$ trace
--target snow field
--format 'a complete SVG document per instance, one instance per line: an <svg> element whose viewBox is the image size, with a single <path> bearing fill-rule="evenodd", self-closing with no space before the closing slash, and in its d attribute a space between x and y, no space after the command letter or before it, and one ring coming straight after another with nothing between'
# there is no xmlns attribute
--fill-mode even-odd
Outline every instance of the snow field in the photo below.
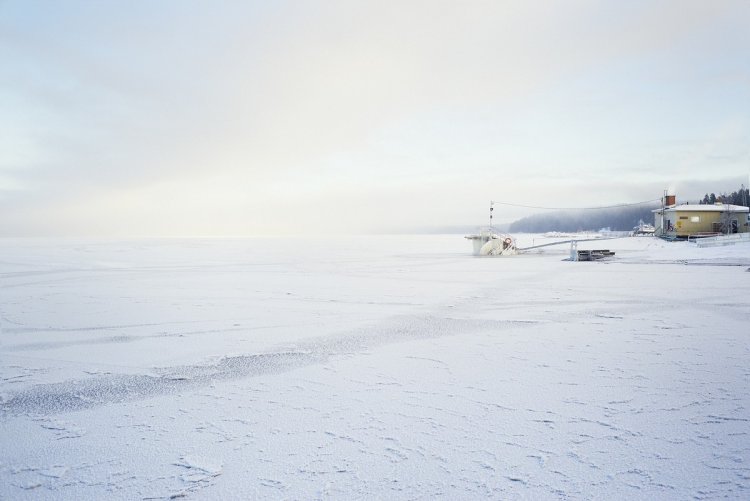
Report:
<svg viewBox="0 0 750 501"><path fill-rule="evenodd" d="M567 247L511 258L474 258L461 238L424 236L307 241L301 248L275 240L88 242L7 241L0 255L3 330L0 343L0 499L166 499L184 496L191 499L406 499L444 497L450 499L624 499L747 498L750 486L749 335L750 252L746 246L703 249L646 238L607 241L616 258L605 262L566 263Z"/></svg>

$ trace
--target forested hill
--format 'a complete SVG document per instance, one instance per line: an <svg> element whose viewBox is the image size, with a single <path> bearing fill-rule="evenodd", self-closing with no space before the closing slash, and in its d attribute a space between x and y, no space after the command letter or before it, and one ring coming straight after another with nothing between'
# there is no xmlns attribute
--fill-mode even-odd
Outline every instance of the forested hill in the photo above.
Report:
<svg viewBox="0 0 750 501"><path fill-rule="evenodd" d="M718 195L714 193L707 194L697 203L704 204L725 203L742 206L746 206L750 207L750 189L744 188L744 185L740 190L729 193L722 193Z"/></svg>
<svg viewBox="0 0 750 501"><path fill-rule="evenodd" d="M607 209L564 211L549 212L537 214L520 219L510 225L510 232L542 233L552 231L571 232L589 230L597 230L603 228L609 228L613 231L627 231L638 225L640 220L653 225L654 217L652 211L660 206L657 204Z"/></svg>
<svg viewBox="0 0 750 501"><path fill-rule="evenodd" d="M520 219L510 225L509 231L516 232L543 233L553 231L570 232L608 228L614 231L630 231L642 220L646 223L654 224L654 216L651 211L661 206L658 204L606 209L568 211L553 211L537 214ZM714 193L706 194L702 200L692 201L678 201L678 203L711 204L718 202L746 206L750 206L750 190L742 186L737 192L716 194Z"/></svg>

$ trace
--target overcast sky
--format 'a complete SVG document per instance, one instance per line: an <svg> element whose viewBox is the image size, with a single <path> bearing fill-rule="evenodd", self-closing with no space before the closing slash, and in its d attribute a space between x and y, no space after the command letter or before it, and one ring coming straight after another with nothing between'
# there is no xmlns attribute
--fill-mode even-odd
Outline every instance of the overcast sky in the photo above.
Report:
<svg viewBox="0 0 750 501"><path fill-rule="evenodd" d="M145 2L0 0L0 235L102 235L232 235L404 231L416 228L485 223L489 200L535 205L588 206L657 199L665 187L675 188L679 200L747 186L750 163L750 1L424 1L163 1ZM497 221L511 221L529 212L502 207L496 210Z"/></svg>

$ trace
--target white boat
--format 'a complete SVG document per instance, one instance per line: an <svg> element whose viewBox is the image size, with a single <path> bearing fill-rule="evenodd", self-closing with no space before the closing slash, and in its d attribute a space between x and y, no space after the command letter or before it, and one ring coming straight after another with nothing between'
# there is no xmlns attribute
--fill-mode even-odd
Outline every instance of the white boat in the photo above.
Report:
<svg viewBox="0 0 750 501"><path fill-rule="evenodd" d="M655 228L653 225L646 223L642 220L639 220L639 224L633 228L632 234L633 236L646 235L655 235Z"/></svg>
<svg viewBox="0 0 750 501"><path fill-rule="evenodd" d="M465 238L472 241L474 255L488 256L507 255L517 254L515 241L511 235L496 233L490 229L482 229L476 234L464 236Z"/></svg>

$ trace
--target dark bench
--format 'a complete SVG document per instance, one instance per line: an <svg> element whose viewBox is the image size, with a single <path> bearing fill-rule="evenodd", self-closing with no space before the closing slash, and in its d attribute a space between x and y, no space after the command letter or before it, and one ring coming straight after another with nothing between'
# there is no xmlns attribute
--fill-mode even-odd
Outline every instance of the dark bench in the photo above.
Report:
<svg viewBox="0 0 750 501"><path fill-rule="evenodd" d="M613 256L616 253L607 249L602 249L600 250L578 250L577 252L579 261L591 261Z"/></svg>

